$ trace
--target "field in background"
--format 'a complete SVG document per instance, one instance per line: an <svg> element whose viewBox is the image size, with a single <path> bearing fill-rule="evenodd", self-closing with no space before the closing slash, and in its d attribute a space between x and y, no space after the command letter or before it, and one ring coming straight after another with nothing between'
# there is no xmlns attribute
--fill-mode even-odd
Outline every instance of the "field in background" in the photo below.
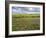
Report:
<svg viewBox="0 0 46 38"><path fill-rule="evenodd" d="M40 30L40 15L38 14L12 14L12 31L19 31L32 30Z"/></svg>
<svg viewBox="0 0 46 38"><path fill-rule="evenodd" d="M39 18L40 16L40 14L13 14L12 16L15 18Z"/></svg>

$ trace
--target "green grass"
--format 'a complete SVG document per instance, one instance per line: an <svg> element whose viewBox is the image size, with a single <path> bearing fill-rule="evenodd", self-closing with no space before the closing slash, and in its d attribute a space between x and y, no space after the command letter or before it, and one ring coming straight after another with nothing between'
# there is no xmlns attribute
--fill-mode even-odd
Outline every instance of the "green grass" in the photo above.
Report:
<svg viewBox="0 0 46 38"><path fill-rule="evenodd" d="M13 17L16 18L39 18L41 16L38 14L13 14Z"/></svg>
<svg viewBox="0 0 46 38"><path fill-rule="evenodd" d="M40 18L39 20L40 16L38 15L26 14L13 14L12 17L12 31L19 31L32 30L39 30L40 28ZM32 18L32 16L33 16L33 17Z"/></svg>

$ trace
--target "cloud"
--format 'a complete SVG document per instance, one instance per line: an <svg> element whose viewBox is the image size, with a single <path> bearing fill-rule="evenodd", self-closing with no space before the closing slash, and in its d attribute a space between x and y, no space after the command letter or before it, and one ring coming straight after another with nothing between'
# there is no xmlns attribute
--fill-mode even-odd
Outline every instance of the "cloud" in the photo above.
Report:
<svg viewBox="0 0 46 38"><path fill-rule="evenodd" d="M41 12L40 11L40 8L34 7L12 7L12 11L13 13L17 13L21 14L25 13L29 14L38 12L37 13Z"/></svg>

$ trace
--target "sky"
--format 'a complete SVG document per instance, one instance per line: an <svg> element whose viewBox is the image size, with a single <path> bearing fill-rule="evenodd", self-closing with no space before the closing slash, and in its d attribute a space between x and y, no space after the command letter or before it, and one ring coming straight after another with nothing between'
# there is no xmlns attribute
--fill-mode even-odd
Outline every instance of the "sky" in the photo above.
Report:
<svg viewBox="0 0 46 38"><path fill-rule="evenodd" d="M40 8L38 7L12 7L12 13L19 14L40 14Z"/></svg>

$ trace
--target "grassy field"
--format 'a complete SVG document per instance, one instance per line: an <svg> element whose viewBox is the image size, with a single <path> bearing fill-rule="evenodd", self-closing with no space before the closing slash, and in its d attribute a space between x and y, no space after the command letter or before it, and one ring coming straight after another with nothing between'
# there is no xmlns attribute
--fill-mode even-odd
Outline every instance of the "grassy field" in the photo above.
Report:
<svg viewBox="0 0 46 38"><path fill-rule="evenodd" d="M12 31L19 31L32 30L40 30L40 15L38 14L13 14L12 17Z"/></svg>
<svg viewBox="0 0 46 38"><path fill-rule="evenodd" d="M41 16L38 14L13 14L12 16L15 18L39 18Z"/></svg>

